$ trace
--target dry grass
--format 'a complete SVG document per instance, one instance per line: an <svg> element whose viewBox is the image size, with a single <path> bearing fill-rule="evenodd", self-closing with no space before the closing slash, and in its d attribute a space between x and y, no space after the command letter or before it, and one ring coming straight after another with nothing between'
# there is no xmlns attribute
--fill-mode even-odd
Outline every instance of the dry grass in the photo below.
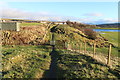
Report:
<svg viewBox="0 0 120 80"><path fill-rule="evenodd" d="M30 44L30 42L37 40L37 41L41 42L42 39L45 33L45 29L46 30L45 26L41 26L43 25L39 26L33 26L21 27L21 30L19 32L13 31L2 31L2 44L5 45L17 45Z"/></svg>

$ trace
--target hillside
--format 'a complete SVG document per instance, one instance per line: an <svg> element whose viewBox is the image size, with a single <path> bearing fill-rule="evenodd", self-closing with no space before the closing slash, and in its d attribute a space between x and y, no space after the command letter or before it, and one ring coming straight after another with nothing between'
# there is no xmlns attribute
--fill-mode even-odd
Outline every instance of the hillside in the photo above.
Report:
<svg viewBox="0 0 120 80"><path fill-rule="evenodd" d="M2 51L3 55L3 78L64 78L68 80L76 78L120 78L119 75L120 75L119 70L120 67L117 62L119 59L119 57L117 57L118 47L107 39L105 38L101 35L86 27L79 27L77 24L76 26L72 25L71 26L67 25L45 24L37 23L21 23L21 31L17 32L13 31L2 31L2 43L3 47ZM106 63L108 51L108 48L111 43L112 47L112 51L115 53L111 54L112 59L109 67ZM94 42L96 45L96 51L95 56L97 57L93 57L93 48ZM86 48L85 50L85 46L86 44Z"/></svg>
<svg viewBox="0 0 120 80"><path fill-rule="evenodd" d="M120 25L120 23L113 23L109 24L102 24L96 25L96 26L104 28L118 28L119 26L117 25Z"/></svg>

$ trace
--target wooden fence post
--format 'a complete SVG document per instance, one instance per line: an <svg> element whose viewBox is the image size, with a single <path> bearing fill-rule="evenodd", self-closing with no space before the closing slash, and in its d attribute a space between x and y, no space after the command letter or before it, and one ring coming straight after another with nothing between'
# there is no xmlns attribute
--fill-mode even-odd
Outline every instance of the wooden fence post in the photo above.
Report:
<svg viewBox="0 0 120 80"><path fill-rule="evenodd" d="M84 42L84 55L86 52L86 42Z"/></svg>
<svg viewBox="0 0 120 80"><path fill-rule="evenodd" d="M110 65L110 61L111 49L111 45L110 43L109 48L108 55L107 64Z"/></svg>
<svg viewBox="0 0 120 80"><path fill-rule="evenodd" d="M96 43L94 43L93 46L93 57L95 57L96 47Z"/></svg>
<svg viewBox="0 0 120 80"><path fill-rule="evenodd" d="M80 53L82 50L82 41L80 44Z"/></svg>
<svg viewBox="0 0 120 80"><path fill-rule="evenodd" d="M80 42L79 49L79 54L81 51L81 44Z"/></svg>
<svg viewBox="0 0 120 80"><path fill-rule="evenodd" d="M65 44L66 46L67 51L68 49L69 43L67 42Z"/></svg>
<svg viewBox="0 0 120 80"><path fill-rule="evenodd" d="M69 48L69 43L67 43L67 51Z"/></svg>
<svg viewBox="0 0 120 80"><path fill-rule="evenodd" d="M72 49L74 52L73 45L74 47L73 42L70 42L72 43Z"/></svg>
<svg viewBox="0 0 120 80"><path fill-rule="evenodd" d="M75 44L73 44L74 48L73 46L75 52Z"/></svg>

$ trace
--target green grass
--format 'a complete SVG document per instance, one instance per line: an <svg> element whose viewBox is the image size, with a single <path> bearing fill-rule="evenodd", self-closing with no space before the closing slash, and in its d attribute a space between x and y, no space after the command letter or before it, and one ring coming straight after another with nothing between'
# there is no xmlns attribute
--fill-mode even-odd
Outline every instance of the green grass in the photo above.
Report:
<svg viewBox="0 0 120 80"><path fill-rule="evenodd" d="M42 77L42 73L43 74L45 70L49 69L50 59L51 61L49 54L51 52L49 48L49 46L41 46L43 45L37 46L22 46L18 45L20 46L15 46L13 47L9 45L10 46L3 46L2 50L3 56L3 78L38 78Z"/></svg>
<svg viewBox="0 0 120 80"><path fill-rule="evenodd" d="M37 26L43 23L22 23L19 25L24 26Z"/></svg>
<svg viewBox="0 0 120 80"><path fill-rule="evenodd" d="M56 46L57 45L59 47L64 45L64 42L63 45L59 42L63 40L67 40L65 41L70 44L72 47L70 48L74 49L77 49L77 51L80 47L80 43L82 43L81 51L82 50L83 52L84 48L84 44L83 41L87 38L80 36L82 35L80 35L76 33L73 32L78 30L75 29L75 28L67 26L68 25L61 25L56 28L61 29L63 29L65 33L63 34L55 33ZM110 42L116 46L115 49L113 46L112 49L112 56L118 56L118 32L102 32L106 34L100 34L107 39L108 39L108 42ZM109 47L98 47L100 48L96 48L96 53L101 53L106 55L107 57ZM87 51L89 51L93 52L93 50L92 46L87 45ZM70 36L70 32L72 35L73 36ZM58 39L59 41L57 41ZM88 43L90 43L89 41Z"/></svg>
<svg viewBox="0 0 120 80"><path fill-rule="evenodd" d="M98 62L91 57L89 56L84 55L70 51L60 50L56 50L56 54L54 55L57 55L54 60L56 61L54 62L58 64L56 66L57 70L56 68L57 72L56 70L57 74L57 78L64 78L66 80L71 80L77 78L116 78L120 77L118 75L114 75L114 71L110 69L109 68L109 67L104 64L103 64L99 62Z"/></svg>
<svg viewBox="0 0 120 80"><path fill-rule="evenodd" d="M96 48L96 54L100 54L101 53L106 56L108 55L108 53L109 47L102 47L100 48ZM79 50L84 51L85 49L85 47L83 43L82 44L81 48L80 45L76 44L77 45L73 44L69 44L73 47L70 47L74 50ZM118 55L118 48L116 47L114 48L113 46L111 52L112 50L111 55L112 56L117 57L115 56L120 57L120 55ZM89 53L93 53L93 47L87 44L86 45L86 51L91 52Z"/></svg>
<svg viewBox="0 0 120 80"><path fill-rule="evenodd" d="M119 44L118 39L118 34L120 34L120 32L104 32L100 33L100 34L107 39L116 46L118 47L118 42Z"/></svg>
<svg viewBox="0 0 120 80"><path fill-rule="evenodd" d="M113 54L120 57L118 54L118 50L119 48L118 44L120 44L118 36L120 33L120 32L104 32L100 33L100 34L107 39L115 46L117 47L113 48L112 49L112 54ZM103 33L105 34L102 34Z"/></svg>
<svg viewBox="0 0 120 80"><path fill-rule="evenodd" d="M50 60L54 57L54 58L56 61L57 66L56 66L58 69L57 73L59 74L61 74L57 76L61 78L61 77L69 79L80 78L96 78L96 76L100 78L106 77L110 78L111 77L118 77L114 75L114 71L113 73L110 72L112 72L109 68L93 59L92 57L89 57L85 55L77 54L74 52L69 51L64 49L64 41L68 42L72 47L72 49L77 49L77 51L80 47L80 42L83 43L83 42L86 38L79 35L83 33L79 32L78 31L78 30L72 27L60 25L60 26L57 27L58 34L57 32L55 33L56 47L56 51L53 52L56 52L51 58L49 54L51 51L50 46L42 46L44 45L34 46L30 45L24 46L17 45L13 46L9 45L3 46L2 50L3 56L3 78L38 78L42 77L42 75L46 70L50 70L49 69ZM109 40L112 43L117 46L118 42L117 38L118 34L116 33L103 32L107 34L100 34ZM102 47L104 48L96 48L96 53L102 53L106 55L107 55L108 51L108 48L106 47ZM50 30L49 30L45 39L49 45L49 41L51 41L51 35ZM22 23L23 26L39 25L41 23ZM112 55L117 55L117 50L119 49L112 47ZM87 45L87 51L89 51L93 52L93 48L91 46ZM81 50L84 50L84 43L81 48ZM58 48L62 47L61 48L61 49ZM52 25L51 27L53 27Z"/></svg>

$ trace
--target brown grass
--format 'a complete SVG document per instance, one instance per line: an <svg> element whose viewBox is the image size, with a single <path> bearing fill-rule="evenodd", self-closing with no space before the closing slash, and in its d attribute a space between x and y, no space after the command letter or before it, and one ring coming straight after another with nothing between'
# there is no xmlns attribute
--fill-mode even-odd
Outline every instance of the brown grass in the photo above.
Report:
<svg viewBox="0 0 120 80"><path fill-rule="evenodd" d="M19 32L13 31L2 31L2 44L5 45L24 45L22 44L26 45L24 44L30 44L30 42L37 40L35 39L39 39L39 41L40 43L45 33L46 28L43 26L28 26L26 27L21 27L21 30Z"/></svg>

